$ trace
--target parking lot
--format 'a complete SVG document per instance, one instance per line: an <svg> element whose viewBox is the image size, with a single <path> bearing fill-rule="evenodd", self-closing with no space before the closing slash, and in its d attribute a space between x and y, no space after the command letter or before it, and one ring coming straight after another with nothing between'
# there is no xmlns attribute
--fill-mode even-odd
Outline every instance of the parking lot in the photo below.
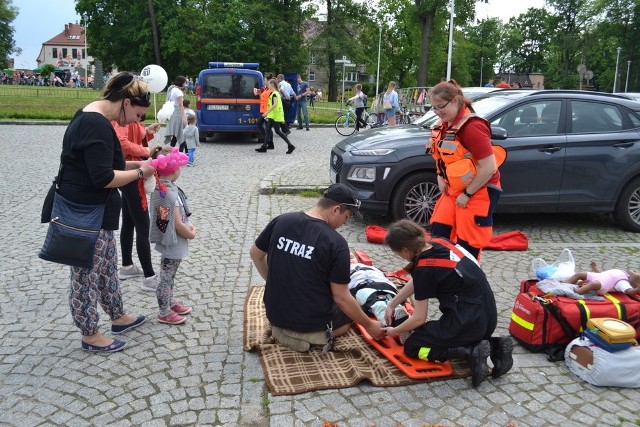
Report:
<svg viewBox="0 0 640 427"><path fill-rule="evenodd" d="M292 130L290 140L298 149L291 155L285 155L286 143L275 137L276 149L264 154L254 152L256 142L235 137L216 138L197 149L196 167L184 169L178 183L186 192L198 234L191 244L191 256L181 264L176 280L178 297L195 308L184 326L172 326L156 323L157 303L153 294L141 292L135 279L121 282L126 311L150 316L145 325L124 335L129 346L122 352L104 356L80 351L80 336L71 319L67 303L69 268L42 261L37 257L47 227L39 222L42 200L58 168L60 149L65 126L23 125L1 125L0 130L0 153L4 164L0 194L3 205L0 224L2 240L0 304L0 414L0 425L20 426L57 425L169 426L174 425L267 426L322 426L325 419L343 426L414 427L430 424L463 426L634 425L640 420L640 389L598 388L585 383L569 372L563 362L549 363L544 355L530 353L516 345L513 371L496 381L489 380L473 390L469 379L391 388L377 388L364 383L357 387L274 397L267 390L257 354L242 352L243 302L249 286L263 284L247 253L256 235L272 217L286 211L307 209L316 199L275 191L279 188L321 188L328 185L328 163L331 147L341 138L333 128L312 128L310 132ZM496 233L519 229L529 236L530 250L522 252L484 252L482 264L496 295L499 316L498 333L506 336L510 312L521 280L531 277L530 261L537 256L552 261L565 246L572 250L579 270L587 270L592 259L605 268L639 268L640 235L621 231L608 215L522 215L498 215ZM340 230L353 248L365 250L380 269L397 269L405 263L382 246L367 243L363 231L368 224L388 225L388 218L365 216L364 220L352 220ZM102 316L101 331L107 331L109 322Z"/></svg>

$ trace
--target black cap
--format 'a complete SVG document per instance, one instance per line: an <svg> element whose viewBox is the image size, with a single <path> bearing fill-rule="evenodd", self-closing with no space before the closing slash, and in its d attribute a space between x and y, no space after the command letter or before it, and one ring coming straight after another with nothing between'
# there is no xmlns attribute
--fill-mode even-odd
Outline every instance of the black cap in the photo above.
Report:
<svg viewBox="0 0 640 427"><path fill-rule="evenodd" d="M357 218L362 219L363 217L358 208L360 207L361 202L356 197L354 192L344 184L340 183L330 185L324 192L323 196L340 204L348 207Z"/></svg>

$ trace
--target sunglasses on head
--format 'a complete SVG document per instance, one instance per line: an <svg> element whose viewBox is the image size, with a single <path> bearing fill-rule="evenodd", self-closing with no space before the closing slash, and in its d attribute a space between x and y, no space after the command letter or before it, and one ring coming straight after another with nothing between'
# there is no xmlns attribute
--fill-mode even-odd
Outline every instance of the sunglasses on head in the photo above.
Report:
<svg viewBox="0 0 640 427"><path fill-rule="evenodd" d="M150 92L146 92L142 94L134 96L129 96L129 98L135 100L137 104L142 105L146 105L148 106L150 102Z"/></svg>
<svg viewBox="0 0 640 427"><path fill-rule="evenodd" d="M357 199L356 198L355 203L351 204L347 203L340 203L340 204L345 206L356 207L354 208L359 209L361 205L361 201Z"/></svg>

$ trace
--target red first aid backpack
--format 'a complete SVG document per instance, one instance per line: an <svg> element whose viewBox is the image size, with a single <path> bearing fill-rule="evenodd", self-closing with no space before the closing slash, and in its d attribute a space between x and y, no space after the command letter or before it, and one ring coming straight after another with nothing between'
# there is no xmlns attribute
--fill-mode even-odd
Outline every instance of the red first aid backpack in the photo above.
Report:
<svg viewBox="0 0 640 427"><path fill-rule="evenodd" d="M593 318L611 317L622 320L632 325L636 330L636 338L640 338L640 298L632 297L620 292L614 292L604 295L604 301L580 300L562 296L546 295L536 286L537 280L525 280L521 282L520 293L516 298L511 315L509 330L510 334L525 348L533 352L546 352L549 359L555 361L564 359L564 349L569 342L581 335L586 328L588 319Z"/></svg>

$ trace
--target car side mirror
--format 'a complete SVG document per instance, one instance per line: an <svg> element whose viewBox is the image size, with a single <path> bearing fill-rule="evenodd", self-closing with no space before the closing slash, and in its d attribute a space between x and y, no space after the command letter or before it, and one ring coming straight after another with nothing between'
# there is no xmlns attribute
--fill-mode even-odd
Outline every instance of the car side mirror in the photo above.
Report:
<svg viewBox="0 0 640 427"><path fill-rule="evenodd" d="M501 127L495 126L491 126L491 138L497 140L506 140L508 136L508 133L506 129Z"/></svg>

